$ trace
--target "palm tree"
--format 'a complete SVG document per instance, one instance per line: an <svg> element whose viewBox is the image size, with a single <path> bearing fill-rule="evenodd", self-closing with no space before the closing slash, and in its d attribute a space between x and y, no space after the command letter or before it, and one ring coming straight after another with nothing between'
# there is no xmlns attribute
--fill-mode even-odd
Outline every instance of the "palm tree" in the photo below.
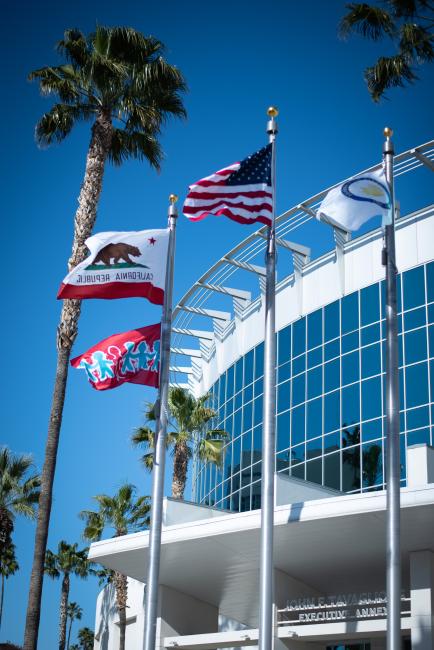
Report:
<svg viewBox="0 0 434 650"><path fill-rule="evenodd" d="M78 550L78 544L75 543L71 545L63 540L59 542L57 553L47 550L46 554L44 572L53 579L57 579L62 576L59 622L59 650L65 650L68 607L68 602L70 586L70 576L74 575L81 578L86 578L92 571L90 564L87 558L88 548Z"/></svg>
<svg viewBox="0 0 434 650"><path fill-rule="evenodd" d="M415 70L417 65L434 61L434 38L432 31L434 24L434 5L428 0L385 0L378 5L370 5L366 3L351 3L346 5L348 12L340 22L339 30L342 37L346 38L350 34L356 32L369 39L376 41L385 36L391 39L396 50L394 55L380 57L374 65L366 68L364 75L372 99L377 103L388 89L396 86L403 87L407 83L414 83L418 78Z"/></svg>
<svg viewBox="0 0 434 650"><path fill-rule="evenodd" d="M30 73L29 79L38 81L42 94L54 94L60 100L39 121L36 128L36 140L43 145L61 142L78 122L85 120L92 122L90 141L84 176L75 216L72 252L68 265L69 271L88 255L84 240L91 235L95 222L106 161L119 165L129 158L147 160L153 168L159 169L162 153L158 139L164 124L171 116L184 118L186 114L180 94L187 88L180 70L166 62L163 55L164 45L153 37L146 37L132 28L98 26L94 33L86 37L78 29L68 29L56 48L66 60L66 64L41 68ZM44 561L51 509L53 484L71 348L77 335L81 301L65 299L57 332L57 363L42 478L41 494L27 611L24 650L36 650L39 625Z"/></svg>
<svg viewBox="0 0 434 650"><path fill-rule="evenodd" d="M69 623L67 639L67 646L68 650L69 650L70 646L70 639L73 621L76 620L81 620L82 616L82 608L75 602L69 602L67 608L67 619L69 619Z"/></svg>
<svg viewBox="0 0 434 650"><path fill-rule="evenodd" d="M8 448L4 447L0 451L0 557L2 557L10 546L14 527L14 519L16 515L23 515L29 518L34 518L39 496L40 478L38 474L29 474L33 466L31 457L27 455L15 455Z"/></svg>
<svg viewBox="0 0 434 650"><path fill-rule="evenodd" d="M79 647L83 650L93 650L94 644L94 633L89 627L84 627L79 630L78 635L79 643Z"/></svg>
<svg viewBox="0 0 434 650"><path fill-rule="evenodd" d="M15 573L19 568L19 566L15 556L15 545L11 542L9 546L4 549L3 553L0 557L1 592L0 599L0 626L1 628L3 609L4 599L5 579L7 579Z"/></svg>
<svg viewBox="0 0 434 650"><path fill-rule="evenodd" d="M209 462L220 466L222 461L222 448L228 433L220 429L205 429L205 425L216 416L216 411L206 405L210 395L205 395L197 399L187 390L178 387L174 387L169 390L168 402L170 414L176 424L176 430L168 433L166 442L167 448L172 448L173 461L172 490L172 498L183 499L185 490L188 468L188 463L195 450L200 460ZM145 453L142 457L142 463L149 472L153 468L154 430L149 426L144 426L136 430L132 437L133 444L137 446L145 446ZM155 407L149 403L146 414L147 423L152 425L155 421ZM196 441L198 434L202 434L197 444Z"/></svg>
<svg viewBox="0 0 434 650"><path fill-rule="evenodd" d="M106 526L113 528L115 537L146 528L149 524L149 518L150 504L148 495L136 497L136 488L130 484L123 484L113 497L103 494L94 497L99 509L95 511L87 510L80 512L80 517L85 521L84 538L93 541L100 539ZM119 650L125 650L126 615L127 599L127 577L117 572L113 572L113 581L116 592L117 606L119 615L120 641Z"/></svg>

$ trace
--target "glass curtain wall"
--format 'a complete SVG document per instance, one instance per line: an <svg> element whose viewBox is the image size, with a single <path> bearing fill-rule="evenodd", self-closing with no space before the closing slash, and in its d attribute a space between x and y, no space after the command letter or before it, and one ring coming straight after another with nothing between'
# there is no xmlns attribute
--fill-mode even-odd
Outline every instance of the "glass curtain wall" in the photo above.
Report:
<svg viewBox="0 0 434 650"><path fill-rule="evenodd" d="M277 333L277 404L276 471L346 492L375 490L384 488L384 423L385 337L385 286L383 281L348 295L290 324ZM263 389L263 342L232 365L210 389L210 402L219 414L211 426L225 429L231 437L225 447L223 467L198 463L195 498L198 502L236 511L260 508ZM434 262L405 272L398 277L400 408L402 484L405 484L405 446L424 442L433 444L434 410Z"/></svg>

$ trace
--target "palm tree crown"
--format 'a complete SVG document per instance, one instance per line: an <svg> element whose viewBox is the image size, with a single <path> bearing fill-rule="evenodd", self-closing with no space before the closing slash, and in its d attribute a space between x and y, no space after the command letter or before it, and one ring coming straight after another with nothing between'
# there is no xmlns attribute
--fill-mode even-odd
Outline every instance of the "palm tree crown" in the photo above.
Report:
<svg viewBox="0 0 434 650"><path fill-rule="evenodd" d="M188 391L178 387L172 387L169 391L168 405L174 430L167 433L166 446L171 448L174 461L172 484L172 497L182 499L184 495L189 461L195 451L200 459L220 466L222 460L222 449L228 433L220 429L206 428L207 424L216 416L216 411L207 404L209 400L209 394L196 398ZM142 461L146 469L151 471L153 466L154 432L151 426L145 426L137 429L131 438L134 445L145 446L145 453L142 457ZM149 404L146 414L148 424L155 424L155 407Z"/></svg>
<svg viewBox="0 0 434 650"><path fill-rule="evenodd" d="M396 48L396 53L390 56L379 58L375 64L365 69L365 78L370 94L374 101L379 101L387 89L398 86L402 87L407 83L413 83L418 78L415 70L416 66L434 60L434 38L432 31L434 24L434 6L429 0L385 0L378 6L362 3L351 3L346 5L348 12L340 22L340 35L345 37L354 32L360 34L364 37L376 41L385 36L392 40Z"/></svg>
<svg viewBox="0 0 434 650"><path fill-rule="evenodd" d="M80 646L78 646L84 650L93 650L94 644L94 633L89 627L84 627L79 630L78 635L79 642Z"/></svg>
<svg viewBox="0 0 434 650"><path fill-rule="evenodd" d="M161 149L156 137L169 116L185 117L186 113L181 98L181 93L186 90L186 84L180 71L163 58L164 45L152 36L146 37L132 28L98 26L95 32L86 37L79 29L68 29L57 47L58 51L68 62L62 65L44 67L29 73L29 80L38 80L42 94L56 94L60 101L40 119L35 130L38 143L49 145L63 140L79 120L92 120L102 113L112 123L108 157L114 164L120 164L128 157L147 159L151 165L158 168L161 160Z"/></svg>

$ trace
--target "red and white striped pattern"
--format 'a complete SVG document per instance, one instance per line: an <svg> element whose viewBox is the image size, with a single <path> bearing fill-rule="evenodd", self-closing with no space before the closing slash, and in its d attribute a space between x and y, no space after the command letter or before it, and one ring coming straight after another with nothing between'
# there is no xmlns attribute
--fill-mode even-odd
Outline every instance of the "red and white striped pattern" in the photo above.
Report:
<svg viewBox="0 0 434 650"><path fill-rule="evenodd" d="M234 172L239 170L241 163L235 163L191 185L183 209L184 215L192 221L200 221L210 214L217 216L223 215L233 220L244 224L258 222L271 226L272 222L272 188L265 183L241 185L229 185L225 182Z"/></svg>

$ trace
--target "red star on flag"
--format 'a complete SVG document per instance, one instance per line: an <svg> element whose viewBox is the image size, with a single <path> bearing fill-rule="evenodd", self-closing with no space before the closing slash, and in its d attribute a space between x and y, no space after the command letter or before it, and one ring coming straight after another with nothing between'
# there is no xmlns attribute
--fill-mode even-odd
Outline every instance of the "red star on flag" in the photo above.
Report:
<svg viewBox="0 0 434 650"><path fill-rule="evenodd" d="M156 239L153 237L152 237L148 239L148 241L150 245L154 245L156 243Z"/></svg>

